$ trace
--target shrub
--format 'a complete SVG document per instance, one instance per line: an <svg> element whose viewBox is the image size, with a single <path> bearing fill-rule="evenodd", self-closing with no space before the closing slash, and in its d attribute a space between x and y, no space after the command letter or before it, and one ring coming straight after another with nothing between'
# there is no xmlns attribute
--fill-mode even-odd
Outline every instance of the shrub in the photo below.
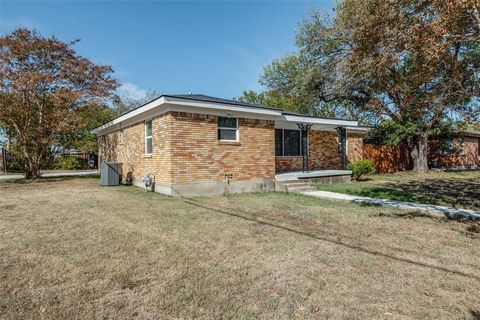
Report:
<svg viewBox="0 0 480 320"><path fill-rule="evenodd" d="M375 170L374 166L371 160L357 160L347 165L347 168L352 171L353 179L357 181L359 181L362 176L372 174L376 171Z"/></svg>
<svg viewBox="0 0 480 320"><path fill-rule="evenodd" d="M81 168L81 165L79 159L75 157L71 156L64 156L57 158L55 161L55 169L72 170Z"/></svg>

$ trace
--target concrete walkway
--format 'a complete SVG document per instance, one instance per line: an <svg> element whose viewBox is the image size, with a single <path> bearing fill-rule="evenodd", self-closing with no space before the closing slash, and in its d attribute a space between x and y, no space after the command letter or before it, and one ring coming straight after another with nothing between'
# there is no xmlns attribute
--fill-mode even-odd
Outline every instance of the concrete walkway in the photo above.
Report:
<svg viewBox="0 0 480 320"><path fill-rule="evenodd" d="M417 210L424 211L451 219L480 219L480 212L466 209L459 209L441 206L433 205L419 204L394 200L382 199L350 195L325 191L308 191L301 193L309 196L333 200L348 201L350 202L361 203L378 206L389 206L404 209Z"/></svg>
<svg viewBox="0 0 480 320"><path fill-rule="evenodd" d="M74 170L70 171L54 171L46 172L42 173L41 177L45 178L60 177L65 177L88 176L94 176L99 174L97 170ZM25 179L24 175L20 174L4 174L0 175L0 181Z"/></svg>

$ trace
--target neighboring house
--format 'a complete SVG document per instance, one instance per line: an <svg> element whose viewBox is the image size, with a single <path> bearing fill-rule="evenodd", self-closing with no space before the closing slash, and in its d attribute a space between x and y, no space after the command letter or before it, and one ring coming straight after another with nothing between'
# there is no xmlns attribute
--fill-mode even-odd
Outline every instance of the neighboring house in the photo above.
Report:
<svg viewBox="0 0 480 320"><path fill-rule="evenodd" d="M470 169L480 168L480 131L472 130L457 131L437 140L430 142L429 162L430 168L447 168Z"/></svg>
<svg viewBox="0 0 480 320"><path fill-rule="evenodd" d="M277 109L195 94L184 95L163 95L93 130L99 137L99 161L122 163L122 176L131 171L135 185L141 186L143 177L147 174L153 174L155 178L155 191L174 196L190 196L252 191L268 191L274 189L276 173L302 170L304 147L307 147L308 163L311 170L328 169L343 169L346 162L361 159L364 128L358 126L358 121L316 118ZM299 124L312 126L309 131L299 131Z"/></svg>

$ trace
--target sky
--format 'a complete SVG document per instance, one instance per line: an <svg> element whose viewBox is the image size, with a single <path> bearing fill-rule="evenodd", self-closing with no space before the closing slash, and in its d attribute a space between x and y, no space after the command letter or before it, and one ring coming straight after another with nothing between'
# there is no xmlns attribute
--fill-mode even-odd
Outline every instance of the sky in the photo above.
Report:
<svg viewBox="0 0 480 320"><path fill-rule="evenodd" d="M111 65L115 72L115 77L123 84L118 93L134 98L141 98L149 88L161 94L197 93L226 98L241 96L243 90L262 90L258 81L264 66L284 54L295 50L295 32L299 24L313 8L326 12L332 12L333 1L252 1L238 2L228 1L206 2L199 1L191 2L181 1L173 2L151 1L32 1L0 1L0 35L4 35L21 26L35 29L45 36L55 36L63 41L82 39L74 47L78 53L97 63Z"/></svg>

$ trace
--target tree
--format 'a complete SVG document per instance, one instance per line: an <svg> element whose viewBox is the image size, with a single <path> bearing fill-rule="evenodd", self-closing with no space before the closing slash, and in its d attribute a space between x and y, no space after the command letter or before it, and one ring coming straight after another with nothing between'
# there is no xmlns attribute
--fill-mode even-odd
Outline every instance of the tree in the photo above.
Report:
<svg viewBox="0 0 480 320"><path fill-rule="evenodd" d="M126 96L122 96L118 98L115 104L115 107L119 116L140 106L159 97L159 94L154 90L149 89L146 93L144 97L137 99L130 97Z"/></svg>
<svg viewBox="0 0 480 320"><path fill-rule="evenodd" d="M76 54L72 47L78 40L67 43L62 42L54 37L48 38L43 37L35 31L21 28L14 31L10 34L0 38L0 122L6 125L23 158L25 177L39 177L41 168L47 163L49 156L49 149L56 138L76 129L78 110L91 105L99 105L105 103L112 97L117 86L116 80L112 78L113 69L109 66L97 65L87 59Z"/></svg>
<svg viewBox="0 0 480 320"><path fill-rule="evenodd" d="M301 24L296 40L299 52L294 54L295 58L283 58L266 67L263 79L269 90L279 90L285 92L306 92L321 104L342 105L361 114L367 114L367 118L373 116L387 129L390 141L395 143L406 142L409 147L416 171L427 171L428 138L438 133L441 128L451 127L452 122L459 122L478 117L480 111L478 101L480 76L478 72L480 65L480 30L479 5L477 0L456 1L452 0L345 0L338 3L335 17L329 18L315 12Z"/></svg>
<svg viewBox="0 0 480 320"><path fill-rule="evenodd" d="M76 130L64 134L57 138L57 143L66 148L75 149L85 153L97 152L98 148L98 143L97 136L91 133L91 130L99 126L112 120L117 117L117 110L106 105L89 105L76 110Z"/></svg>

